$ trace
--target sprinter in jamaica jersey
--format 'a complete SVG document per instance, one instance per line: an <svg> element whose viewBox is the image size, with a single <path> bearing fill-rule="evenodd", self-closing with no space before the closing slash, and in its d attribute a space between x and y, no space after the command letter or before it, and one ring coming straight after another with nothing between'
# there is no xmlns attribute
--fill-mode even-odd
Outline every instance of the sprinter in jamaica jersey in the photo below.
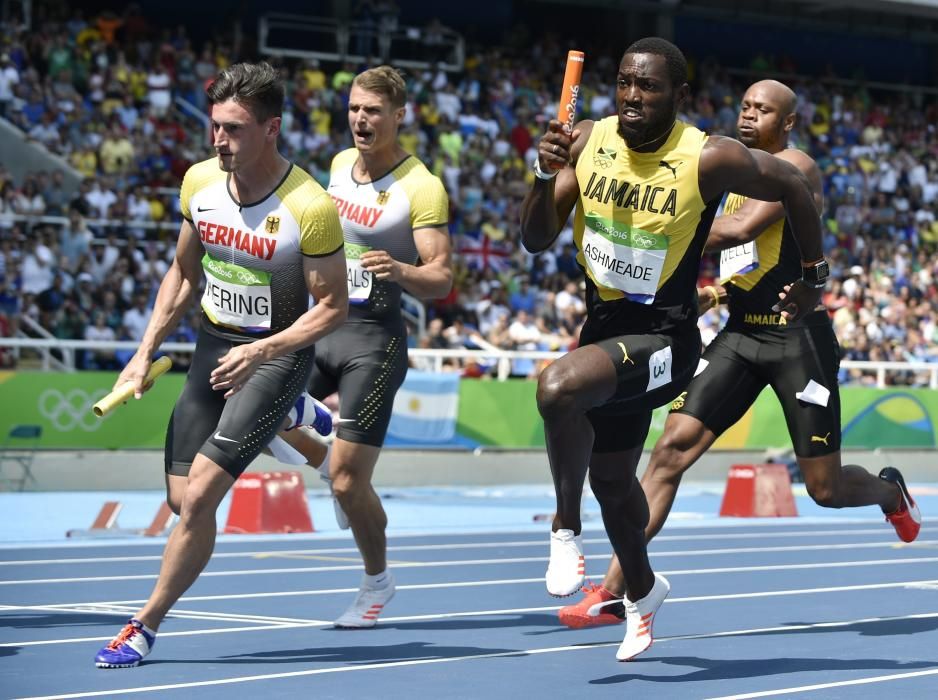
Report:
<svg viewBox="0 0 938 700"><path fill-rule="evenodd" d="M580 122L569 134L554 120L539 145L535 184L522 205L522 241L531 253L549 248L575 207L574 229L580 263L586 273L588 317L577 349L553 363L539 376L537 402L542 417L557 499L547 577L548 593L559 596L574 594L583 584L580 505L586 472L601 506L606 530L624 571L629 629L616 657L628 660L650 646L652 618L669 590L667 580L651 572L643 533L648 521L647 502L634 474L654 408L675 398L688 384L698 363L700 343L696 325L696 279L700 258L715 211L725 191L785 202L803 261L821 259L821 230L812 195L798 170L774 157L749 149L733 139L709 137L676 117L688 94L686 63L679 49L661 38L639 40L625 51L616 75L616 116L601 120ZM780 301L785 314L796 320L815 307L821 291L797 280Z"/></svg>
<svg viewBox="0 0 938 700"><path fill-rule="evenodd" d="M809 493L819 505L836 508L879 504L902 540L914 539L918 532L917 512L897 470L888 467L877 478L860 466L842 466L840 452L840 408L838 388L839 348L826 309L809 310L798 321L778 312L779 293L804 273L790 220L781 205L731 194L710 230L706 247L722 251L721 271L726 287L702 289L700 297L703 310L728 296L729 321L705 351L692 381L675 401L641 482L651 511L645 535L649 540L657 534L667 518L682 476L724 431L739 421L765 387L770 385L781 403L799 465ZM739 140L750 148L762 150L797 167L810 184L819 211L823 205L820 173L810 157L785 145L795 119L795 96L789 88L773 80L752 84L743 97L738 124ZM612 603L598 615L589 615L589 608L622 598L627 582L614 556L602 585L589 592L582 602L560 609L560 620L571 627L622 622Z"/></svg>

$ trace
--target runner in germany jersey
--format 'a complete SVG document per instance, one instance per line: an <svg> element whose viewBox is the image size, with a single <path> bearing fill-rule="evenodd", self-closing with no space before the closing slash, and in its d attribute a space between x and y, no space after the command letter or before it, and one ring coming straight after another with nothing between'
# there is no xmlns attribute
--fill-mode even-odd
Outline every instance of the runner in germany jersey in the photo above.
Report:
<svg viewBox="0 0 938 700"><path fill-rule="evenodd" d="M348 119L354 147L334 156L328 191L339 213L344 234L349 304L348 320L339 330L319 344L308 393L319 400L337 391L341 421L329 456L328 475L334 488L340 523L351 527L366 569L358 595L334 624L338 627L374 627L382 609L394 594L394 577L387 567L385 528L388 520L371 480L390 422L394 398L407 373L407 333L401 309L401 296L404 291L420 299L443 298L452 287L451 251L448 229L448 199L440 180L428 172L424 165L400 146L397 133L406 109L406 85L398 72L389 66L380 66L356 75L349 94ZM313 440L281 434L312 466L319 466L325 457L325 448Z"/></svg>
<svg viewBox="0 0 938 700"><path fill-rule="evenodd" d="M340 153L333 159L328 190L337 208L344 232L350 306L348 324L377 323L400 336L405 332L401 310L401 287L398 283L377 279L360 264L361 254L371 250L385 250L396 260L412 265L417 263L419 256L413 233L423 228L447 227L449 210L448 197L439 178L431 174L415 156L407 155L379 180L358 182L352 170L360 154L355 147Z"/></svg>
<svg viewBox="0 0 938 700"><path fill-rule="evenodd" d="M152 357L198 296L204 277L203 317L183 388L169 420L164 453L166 502L179 519L167 541L157 581L148 599L120 633L95 655L98 668L133 668L150 652L163 619L208 563L215 543L218 506L249 464L269 443L296 404L312 371L315 343L345 322L348 305L341 227L333 201L309 175L286 160L277 150L286 86L274 67L264 63L233 63L207 85L215 157L188 168L180 191L181 223L172 262L162 280L139 346L116 382L130 382L138 399L148 390Z"/></svg>
<svg viewBox="0 0 938 700"><path fill-rule="evenodd" d="M180 201L182 215L197 231L205 251L201 262L206 282L201 304L210 332L234 339L257 338L283 330L308 310L306 284L303 274L303 257L329 256L344 246L330 198L313 178L297 166L291 166L277 187L263 200L251 203L236 202L228 189L229 175L218 168L217 157L194 165L187 172L181 188Z"/></svg>
<svg viewBox="0 0 938 700"><path fill-rule="evenodd" d="M413 266L420 260L415 240L415 231L445 229L448 219L448 198L440 180L431 174L417 158L407 155L386 174L373 181L359 182L352 171L360 153L354 148L339 153L333 160L328 191L338 210L344 234L349 296L349 316L345 325L318 346L316 369L310 384L310 393L319 399L338 390L343 420L337 434L342 439L377 446L383 444L392 413L394 397L407 372L407 334L401 308L401 283L381 278L361 263L368 251L383 251L396 261Z"/></svg>

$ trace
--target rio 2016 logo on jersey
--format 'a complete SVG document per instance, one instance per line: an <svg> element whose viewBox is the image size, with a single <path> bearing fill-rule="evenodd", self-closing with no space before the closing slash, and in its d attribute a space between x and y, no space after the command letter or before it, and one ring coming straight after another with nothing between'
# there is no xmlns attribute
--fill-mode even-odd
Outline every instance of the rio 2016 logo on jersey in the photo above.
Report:
<svg viewBox="0 0 938 700"><path fill-rule="evenodd" d="M276 216L267 216L264 229L268 234L275 234L278 232L280 223L280 217Z"/></svg>

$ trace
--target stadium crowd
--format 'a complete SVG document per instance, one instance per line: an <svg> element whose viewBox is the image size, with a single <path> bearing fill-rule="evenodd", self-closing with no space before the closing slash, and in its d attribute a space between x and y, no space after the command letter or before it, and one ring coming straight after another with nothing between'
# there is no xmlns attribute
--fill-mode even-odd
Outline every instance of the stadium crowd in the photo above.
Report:
<svg viewBox="0 0 938 700"><path fill-rule="evenodd" d="M66 190L62 171L36 172L15 181L0 159L0 335L35 334L36 324L59 338L140 339L157 288L171 258L179 214L177 188L187 166L211 155L203 87L221 68L243 57L223 38L195 47L184 27L162 28L132 4L124 13L87 17L80 8L60 17L52 12L29 32L15 22L0 25L0 114L35 142L66 160L84 178L77 193ZM451 200L451 228L456 252L457 282L449 298L429 306L427 333L414 342L429 348L565 349L575 343L585 310L571 227L565 229L553 250L535 257L524 252L519 243L520 203L531 182L536 142L555 109L556 73L567 47L550 38L515 54L509 48L471 48L461 74L436 69L406 72L411 97L400 141L442 177ZM798 94L798 121L790 141L816 158L824 177L826 238L833 277L825 296L846 359L938 361L938 101L915 92L871 92L861 85L813 77L787 81ZM289 60L278 63L288 83L288 105L283 120L282 152L326 184L331 156L348 145L346 106L349 84L360 66ZM734 134L739 98L751 77L693 56L692 96L682 117L709 133ZM584 79L581 118L602 117L614 110L612 77L617 58L594 53ZM114 369L123 361L119 354L100 352L81 355L82 367ZM193 310L172 340L194 340L198 310ZM707 343L723 322L716 311L699 319ZM701 266L701 285L714 282L717 261L708 255ZM518 361L511 372L529 377L539 370L536 362ZM452 365L469 376L486 375L492 367ZM891 383L923 383L923 376L895 374ZM873 375L843 376L844 380L873 382ZM14 357L6 351L0 361L12 364Z"/></svg>

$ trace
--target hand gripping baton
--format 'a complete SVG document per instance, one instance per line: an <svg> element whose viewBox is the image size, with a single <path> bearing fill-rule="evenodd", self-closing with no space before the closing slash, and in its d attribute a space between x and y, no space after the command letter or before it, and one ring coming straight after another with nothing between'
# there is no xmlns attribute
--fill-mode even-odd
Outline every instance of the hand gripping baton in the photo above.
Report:
<svg viewBox="0 0 938 700"><path fill-rule="evenodd" d="M96 417L103 417L130 399L134 396L134 382L125 382L93 405L92 410ZM152 363L146 377L145 384L150 384L171 368L172 362L169 357L163 356Z"/></svg>

